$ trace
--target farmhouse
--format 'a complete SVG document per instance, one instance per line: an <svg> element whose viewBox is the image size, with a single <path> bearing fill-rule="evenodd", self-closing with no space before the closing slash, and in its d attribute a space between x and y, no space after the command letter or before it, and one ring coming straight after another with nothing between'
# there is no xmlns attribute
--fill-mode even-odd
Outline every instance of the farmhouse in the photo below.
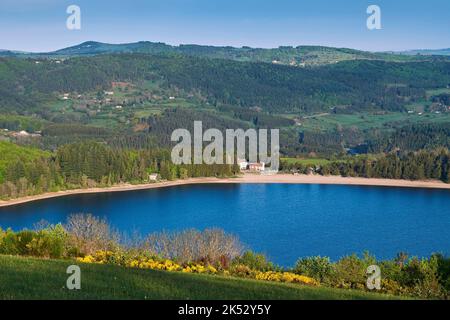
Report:
<svg viewBox="0 0 450 320"><path fill-rule="evenodd" d="M131 86L131 84L127 82L112 82L111 85L113 89L117 88L124 89L130 86Z"/></svg>

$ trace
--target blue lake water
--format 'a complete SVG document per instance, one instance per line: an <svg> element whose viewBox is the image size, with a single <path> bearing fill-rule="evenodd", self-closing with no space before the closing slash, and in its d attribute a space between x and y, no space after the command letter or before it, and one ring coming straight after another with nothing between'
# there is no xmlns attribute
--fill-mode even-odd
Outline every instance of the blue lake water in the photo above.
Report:
<svg viewBox="0 0 450 320"><path fill-rule="evenodd" d="M435 251L450 255L450 190L439 190L353 186L273 184L231 184L183 186L139 191L77 195L43 200L11 207L0 208L0 227L5 228L10 227L15 230L29 228L42 219L52 223L65 222L67 216L73 213L89 213L106 218L117 229L131 233L137 231L142 234L164 230L181 230L189 228L203 229L213 227L218 227L239 236L240 240L253 250L264 253L276 263L287 266L293 265L298 257L319 255L330 257L334 260L351 253L361 253L366 249L380 258L393 258L400 250L419 256L428 256Z"/></svg>

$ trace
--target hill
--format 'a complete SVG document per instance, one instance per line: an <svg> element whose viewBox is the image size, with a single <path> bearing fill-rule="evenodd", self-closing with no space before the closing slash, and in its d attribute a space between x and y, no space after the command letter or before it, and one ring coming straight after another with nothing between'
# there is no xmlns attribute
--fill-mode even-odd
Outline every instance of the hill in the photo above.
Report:
<svg viewBox="0 0 450 320"><path fill-rule="evenodd" d="M268 112L307 112L330 111L335 105L350 112L370 109L375 110L406 111L405 105L425 98L427 89L445 88L450 82L450 63L443 61L411 62L398 63L374 60L345 61L340 63L313 68L300 68L264 63L250 63L228 60L201 58L181 55L110 54L105 55L71 58L59 63L47 60L40 61L9 58L0 58L0 108L19 112L37 105L42 112L42 106L55 92L64 93L70 92L83 93L109 89L114 81L128 82L134 84L140 81L156 81L167 93L167 89L181 90L192 96L199 95L211 105L226 104L250 108L259 107Z"/></svg>
<svg viewBox="0 0 450 320"><path fill-rule="evenodd" d="M44 260L6 256L0 256L0 284L0 299L153 299L207 300L224 299L262 300L291 299L393 299L397 297L367 293L358 291L323 288L317 288L288 284L281 284L216 276L176 273L149 270L129 269L106 265L85 264L80 265L82 271L81 290L77 291L70 291L65 288L67 277L66 268L74 262L68 261Z"/></svg>
<svg viewBox="0 0 450 320"><path fill-rule="evenodd" d="M447 49L423 49L413 50L401 52L401 54L412 55L425 55L425 56L429 55L433 55L450 56L450 48L445 48Z"/></svg>
<svg viewBox="0 0 450 320"><path fill-rule="evenodd" d="M239 48L228 46L213 46L189 44L183 44L178 46L174 46L163 43L157 42L142 41L133 43L115 44L104 43L92 41L88 41L83 43L51 52L35 53L28 53L6 50L0 52L0 56L63 58L68 57L94 55L103 54L126 53L163 54L179 54L203 58L215 58L246 62L262 62L303 67L313 65L322 65L338 63L342 61L357 60L372 60L401 61L422 60L422 57L414 57L391 53L376 53L345 48L337 48L322 46L281 46L277 48L259 48L243 47Z"/></svg>

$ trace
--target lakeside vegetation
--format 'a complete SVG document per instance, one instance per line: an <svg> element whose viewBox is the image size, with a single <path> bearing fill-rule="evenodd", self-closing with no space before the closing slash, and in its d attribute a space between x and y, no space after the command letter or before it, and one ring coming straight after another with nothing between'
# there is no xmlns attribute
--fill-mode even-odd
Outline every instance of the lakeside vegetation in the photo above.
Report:
<svg viewBox="0 0 450 320"><path fill-rule="evenodd" d="M307 174L315 173L326 176L331 175L338 175L346 177L382 178L393 179L420 180L440 180L447 183L450 183L450 153L448 149L441 148L436 150L404 153L395 153L353 157L348 157L344 160L310 159L289 159L281 161L281 170L288 172Z"/></svg>
<svg viewBox="0 0 450 320"><path fill-rule="evenodd" d="M170 159L170 151L166 149L136 149L113 147L103 143L90 140L61 146L53 153L30 147L23 147L7 142L0 142L0 199L5 200L65 190L100 187L108 187L124 183L139 184L151 182L149 176L154 173L162 180L170 181L195 177L232 177L240 174L239 166L235 165L174 165ZM325 158L281 158L281 170L285 172L306 174L337 175L348 177L359 177L416 180L439 180L448 183L450 172L450 153L448 149L441 148L433 150L423 150L415 152L395 152L366 155ZM116 144L121 143L119 139Z"/></svg>
<svg viewBox="0 0 450 320"><path fill-rule="evenodd" d="M121 183L130 183L134 184L150 182L149 175L153 173L160 175L160 179L167 180L185 179L193 177L230 177L239 173L238 165L175 165L170 161L170 151L161 149L147 150L116 149L98 142L88 141L61 146L54 154L27 147L21 147L5 142L1 142L0 147L6 152L0 153L0 198L8 199L64 190L83 188L106 187Z"/></svg>
<svg viewBox="0 0 450 320"><path fill-rule="evenodd" d="M282 283L317 288L321 287L369 291L366 287L367 276L366 271L368 266L377 265L381 268L382 276L380 293L424 298L447 299L450 287L450 259L438 254L433 255L427 259L421 259L401 253L393 260L380 261L366 252L361 258L355 255L345 256L334 263L325 257L301 257L293 267L279 267L267 260L265 256L246 250L236 237L225 233L219 229L211 229L202 231L190 230L175 232L160 232L141 237L130 238L115 231L106 222L90 215L79 214L70 216L66 224L49 225L42 222L33 230L12 231L0 229L0 254L55 259L67 259L73 263L113 265L129 269L147 269L163 271L175 274L202 274L220 277L220 281L227 279L231 281L236 278ZM6 259L0 259L0 265Z"/></svg>

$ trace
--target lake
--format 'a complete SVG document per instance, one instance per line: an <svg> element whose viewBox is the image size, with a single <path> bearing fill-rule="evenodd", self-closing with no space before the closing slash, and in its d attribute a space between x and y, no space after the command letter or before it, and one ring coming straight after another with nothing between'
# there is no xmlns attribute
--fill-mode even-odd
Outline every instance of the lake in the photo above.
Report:
<svg viewBox="0 0 450 320"><path fill-rule="evenodd" d="M0 209L0 227L5 228L10 227L15 230L30 228L42 219L52 223L64 222L71 213L89 213L106 218L117 229L131 233L137 231L142 234L164 230L181 230L191 228L203 229L213 227L218 227L237 235L241 241L254 251L265 253L272 261L285 266L293 265L299 256L330 256L334 260L345 255L362 252L368 250L379 258L392 258L401 251L420 256L428 256L435 251L450 255L450 190L329 185L259 184L203 184L124 192L75 195L38 201Z"/></svg>

